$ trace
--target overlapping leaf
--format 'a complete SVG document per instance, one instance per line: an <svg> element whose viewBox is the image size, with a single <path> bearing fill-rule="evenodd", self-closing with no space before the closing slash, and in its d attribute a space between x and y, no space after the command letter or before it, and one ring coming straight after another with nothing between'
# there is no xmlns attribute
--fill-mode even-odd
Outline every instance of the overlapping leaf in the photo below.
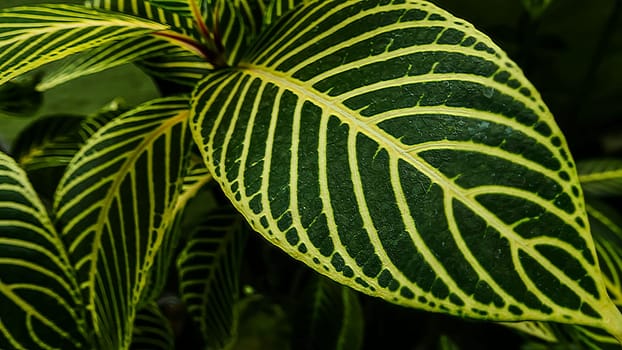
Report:
<svg viewBox="0 0 622 350"><path fill-rule="evenodd" d="M136 37L142 37L152 32L167 29L165 25L120 14L108 13L73 5L42 5L35 7L18 7L0 10L0 85L18 76L34 69L44 64L111 42Z"/></svg>
<svg viewBox="0 0 622 350"><path fill-rule="evenodd" d="M163 236L171 222L181 187L185 160L189 150L187 134L187 100L183 98L169 98L152 101L122 115L98 131L70 163L57 191L54 205L58 226L62 228L63 239L67 244L70 257L76 267L81 290L92 320L98 347L109 349L128 349L136 308L147 282L154 257L162 242Z"/></svg>
<svg viewBox="0 0 622 350"><path fill-rule="evenodd" d="M221 349L235 341L238 323L239 311L237 305L239 293L239 272L246 232L244 223L241 217L233 211L220 210L209 214L205 222L195 230L179 257L177 262L180 284L180 292L190 314L198 326L208 348Z"/></svg>
<svg viewBox="0 0 622 350"><path fill-rule="evenodd" d="M0 349L81 349L88 346L87 331L81 298L75 273L61 239L50 220L46 210L28 181L25 173L12 158L0 152L0 315Z"/></svg>
<svg viewBox="0 0 622 350"><path fill-rule="evenodd" d="M137 313L135 323L130 350L170 350L175 349L174 345L175 341L172 329L168 319L162 313L156 302L149 303Z"/></svg>
<svg viewBox="0 0 622 350"><path fill-rule="evenodd" d="M386 300L423 309L471 317L500 320L536 319L578 323L608 328L622 340L622 316L611 302L601 281L577 176L567 146L547 107L523 74L491 40L466 23L424 1L319 1L295 9L270 28L238 69L211 74L197 87L193 99L193 133L210 171L231 200L259 233L294 257L335 280Z"/></svg>
<svg viewBox="0 0 622 350"><path fill-rule="evenodd" d="M598 159L578 162L577 167L579 175L579 179L584 190L587 195L607 196L622 195L622 160L616 159Z"/></svg>
<svg viewBox="0 0 622 350"><path fill-rule="evenodd" d="M301 306L296 315L294 333L292 345L292 349L306 349L357 350L362 348L364 323L361 307L356 294L352 289L338 284L322 276L317 276L310 281L309 285L305 288L303 297L299 302Z"/></svg>

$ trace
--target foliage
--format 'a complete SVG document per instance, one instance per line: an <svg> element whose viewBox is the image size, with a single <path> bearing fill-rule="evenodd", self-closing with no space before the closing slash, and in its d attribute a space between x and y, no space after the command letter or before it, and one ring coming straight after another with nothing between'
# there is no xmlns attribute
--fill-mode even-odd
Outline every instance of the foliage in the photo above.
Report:
<svg viewBox="0 0 622 350"><path fill-rule="evenodd" d="M163 96L130 108L115 101L90 116L54 115L36 120L21 133L8 154L0 152L0 348L33 349L155 349L188 348L225 349L362 349L375 322L372 296L401 306L490 323L501 333L514 329L524 336L524 348L619 348L622 337L622 222L605 201L620 195L622 161L613 159L576 162L549 108L515 62L483 32L425 0L92 0L83 5L65 4L12 7L0 12L0 109L10 114L34 114L45 91L75 79L131 62L142 68L158 85ZM438 330L426 343L440 349L459 349L462 342L447 332ZM523 1L532 22L544 15L552 1ZM296 265L256 239L258 235L305 265Z"/></svg>

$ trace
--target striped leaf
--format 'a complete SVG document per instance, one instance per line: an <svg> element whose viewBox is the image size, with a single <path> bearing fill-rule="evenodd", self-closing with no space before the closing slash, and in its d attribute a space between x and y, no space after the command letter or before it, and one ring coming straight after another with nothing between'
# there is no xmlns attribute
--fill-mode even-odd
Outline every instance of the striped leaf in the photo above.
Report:
<svg viewBox="0 0 622 350"><path fill-rule="evenodd" d="M309 0L272 0L270 2L264 18L265 23L267 26L275 23L278 19L297 6L302 4L312 2Z"/></svg>
<svg viewBox="0 0 622 350"><path fill-rule="evenodd" d="M106 44L91 50L73 56L52 72L48 72L37 86L37 91L45 91L72 80L80 77L96 73L125 64L140 60L162 55L168 55L179 47L168 41L156 36L145 37L131 38Z"/></svg>
<svg viewBox="0 0 622 350"><path fill-rule="evenodd" d="M314 276L306 288L302 299L298 301L301 306L295 317L295 322L292 349L304 349L311 350L315 349L338 350L357 350L362 348L363 342L364 319L357 295L352 289L338 284L322 276Z"/></svg>
<svg viewBox="0 0 622 350"><path fill-rule="evenodd" d="M403 305L462 316L501 321L552 320L607 328L622 340L622 316L608 298L598 268L574 164L561 133L539 95L520 70L491 40L468 24L424 1L334 1L328 0L296 8L268 30L238 68L209 74L196 88L192 101L193 135L214 178L255 230L287 253L333 279L364 292Z"/></svg>
<svg viewBox="0 0 622 350"><path fill-rule="evenodd" d="M559 341L558 336L554 328L551 323L544 322L530 321L525 321L523 322L510 322L500 323L502 325L520 332L550 343L555 343Z"/></svg>
<svg viewBox="0 0 622 350"><path fill-rule="evenodd" d="M578 162L577 167L580 181L584 191L588 195L605 196L622 195L622 160L616 159L600 159L598 160L591 160Z"/></svg>
<svg viewBox="0 0 622 350"><path fill-rule="evenodd" d="M0 349L78 349L87 348L87 328L76 276L60 237L49 218L46 210L28 181L25 173L12 158L0 152L0 315Z"/></svg>
<svg viewBox="0 0 622 350"><path fill-rule="evenodd" d="M200 38L196 30L193 18L154 5L148 0L86 0L87 7L102 9L117 12L124 13L146 19L152 20L170 26L175 31L196 39Z"/></svg>
<svg viewBox="0 0 622 350"><path fill-rule="evenodd" d="M168 319L162 313L157 303L151 302L137 312L130 349L133 350L171 350L175 349L174 345L175 341L172 329Z"/></svg>
<svg viewBox="0 0 622 350"><path fill-rule="evenodd" d="M111 42L136 37L141 37L152 32L167 29L165 25L120 14L108 13L73 5L62 5L41 5L34 7L19 7L0 10L0 85L12 79L47 63Z"/></svg>
<svg viewBox="0 0 622 350"><path fill-rule="evenodd" d="M12 151L21 167L30 172L45 168L67 166L73 157L92 135L106 123L127 110L119 104L119 100L113 100L99 112L89 117L85 117L70 115L53 115L39 119L24 129L18 136L13 144Z"/></svg>
<svg viewBox="0 0 622 350"><path fill-rule="evenodd" d="M236 340L239 312L237 305L239 295L239 276L243 247L246 235L245 225L241 217L232 210L219 210L208 215L206 221L196 229L189 239L177 262L180 284L180 292L189 312L199 329L208 349L223 349L230 345Z"/></svg>
<svg viewBox="0 0 622 350"><path fill-rule="evenodd" d="M81 290L93 325L98 347L106 349L127 349L130 343L136 308L148 280L154 257L172 220L181 184L186 155L189 150L187 135L187 100L183 98L169 98L152 101L122 115L100 129L72 160L57 190L54 206L58 226L62 228L63 240L67 244L71 261L76 267Z"/></svg>

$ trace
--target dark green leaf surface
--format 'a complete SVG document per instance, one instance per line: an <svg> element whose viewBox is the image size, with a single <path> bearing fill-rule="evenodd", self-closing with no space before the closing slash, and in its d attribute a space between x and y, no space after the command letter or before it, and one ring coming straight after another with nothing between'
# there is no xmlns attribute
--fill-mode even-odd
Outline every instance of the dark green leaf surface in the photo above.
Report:
<svg viewBox="0 0 622 350"><path fill-rule="evenodd" d="M26 174L12 158L0 151L0 349L78 349L87 348L87 329L77 279L67 253L58 234L49 218L46 210L28 181Z"/></svg>
<svg viewBox="0 0 622 350"><path fill-rule="evenodd" d="M199 226L189 239L177 262L180 284L180 292L190 314L197 325L209 349L221 349L226 348L236 340L239 312L237 304L239 296L239 273L244 243L246 236L246 227L242 218L232 210L219 210L209 214L205 222Z"/></svg>
<svg viewBox="0 0 622 350"><path fill-rule="evenodd" d="M189 151L189 141L187 133L187 100L183 98L166 98L152 101L122 115L100 129L71 161L57 191L54 206L58 226L62 228L63 240L67 244L72 263L76 266L80 285L100 348L111 349L128 349L136 309L148 280L154 257L162 242L164 234L174 218L174 211L181 188L186 159Z"/></svg>
<svg viewBox="0 0 622 350"><path fill-rule="evenodd" d="M506 321L529 319L571 322L609 328L622 339L622 316L611 302L601 281L576 172L565 141L539 94L510 59L491 40L470 25L424 1L319 1L295 9L269 29L239 68L211 74L199 84L193 97L193 133L211 173L256 231L294 257L335 280L372 295L404 305L463 316Z"/></svg>

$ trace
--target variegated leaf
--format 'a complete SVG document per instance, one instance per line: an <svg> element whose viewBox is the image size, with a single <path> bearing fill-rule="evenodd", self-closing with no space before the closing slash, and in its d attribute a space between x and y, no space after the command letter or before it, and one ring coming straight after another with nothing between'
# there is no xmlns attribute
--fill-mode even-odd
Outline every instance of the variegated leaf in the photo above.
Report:
<svg viewBox="0 0 622 350"><path fill-rule="evenodd" d="M237 304L239 296L239 273L244 243L246 236L246 227L242 218L231 209L212 212L190 237L177 262L180 285L180 293L208 348L219 349L226 348L236 340L239 312Z"/></svg>
<svg viewBox="0 0 622 350"><path fill-rule="evenodd" d="M47 63L111 42L136 37L141 37L153 32L168 29L165 25L125 15L98 11L75 5L41 5L34 7L18 7L0 10L0 85L12 79Z"/></svg>
<svg viewBox="0 0 622 350"><path fill-rule="evenodd" d="M25 350L44 349L82 349L88 347L88 330L75 271L71 264L66 250L44 207L29 182L25 173L10 156L0 152L0 348Z"/></svg>
<svg viewBox="0 0 622 350"><path fill-rule="evenodd" d="M187 135L187 100L183 98L166 98L152 101L122 115L100 129L71 161L57 191L54 205L57 226L61 227L71 260L77 270L79 283L92 322L98 347L108 349L127 349L130 343L136 309L148 280L154 257L162 242L163 236L173 219L189 146Z"/></svg>
<svg viewBox="0 0 622 350"><path fill-rule="evenodd" d="M364 292L400 304L427 310L498 321L550 320L604 327L622 339L622 316L609 299L601 281L575 167L563 137L541 97L515 64L490 39L465 22L425 1L347 1L329 0L298 7L269 28L237 69L212 73L197 86L193 98L193 134L209 169L233 203L259 233L291 255L333 279Z"/></svg>
<svg viewBox="0 0 622 350"><path fill-rule="evenodd" d="M598 159L578 162L577 167L579 175L579 179L584 190L587 195L605 196L622 195L622 160L618 159Z"/></svg>

